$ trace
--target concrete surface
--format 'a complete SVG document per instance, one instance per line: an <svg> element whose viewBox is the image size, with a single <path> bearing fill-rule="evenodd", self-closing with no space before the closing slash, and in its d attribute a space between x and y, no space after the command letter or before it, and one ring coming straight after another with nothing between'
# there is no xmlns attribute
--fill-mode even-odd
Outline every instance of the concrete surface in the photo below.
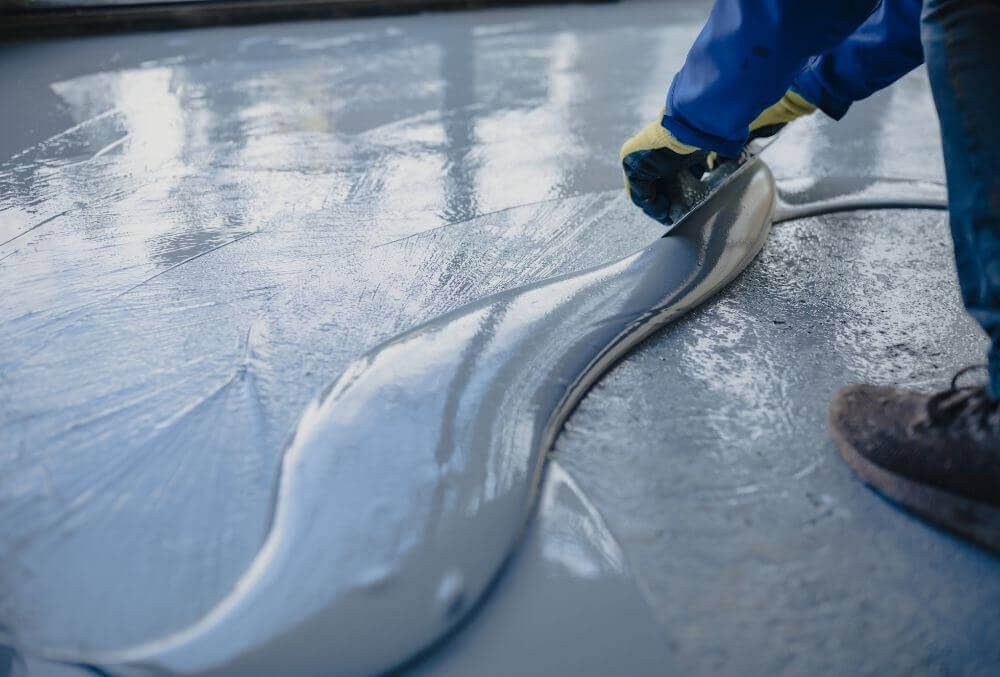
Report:
<svg viewBox="0 0 1000 677"><path fill-rule="evenodd" d="M635 3L594 7L560 7L126 36L1 46L0 159L0 450L0 619L10 643L22 648L115 648L160 636L194 621L222 597L253 557L268 526L272 485L283 444L305 403L353 358L380 341L482 295L616 258L649 242L659 231L618 194L617 145L654 113L705 12L705 3ZM598 385L567 424L554 452L618 541L660 626L678 673L904 672L990 674L1000 662L996 643L1000 574L996 559L914 520L868 493L840 464L822 426L826 402L837 385L858 379L939 387L957 366L981 359L982 337L960 310L942 212L878 210L802 219L777 227L758 262L720 299L649 342ZM937 131L923 74L918 72L858 107L838 125L817 118L795 124L766 154L779 180L851 176L941 181Z"/></svg>

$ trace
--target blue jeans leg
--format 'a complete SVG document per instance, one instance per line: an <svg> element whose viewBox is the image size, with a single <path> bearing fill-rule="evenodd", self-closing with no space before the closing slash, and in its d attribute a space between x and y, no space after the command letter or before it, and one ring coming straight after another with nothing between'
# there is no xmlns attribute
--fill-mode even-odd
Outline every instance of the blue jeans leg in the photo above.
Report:
<svg viewBox="0 0 1000 677"><path fill-rule="evenodd" d="M662 124L680 141L728 156L738 155L748 135L748 125L762 110L780 99L810 58L832 49L863 24L876 8L877 0L716 0L706 23L688 54L684 65L674 78L668 94Z"/></svg>
<svg viewBox="0 0 1000 677"><path fill-rule="evenodd" d="M982 325L991 340L988 356L991 395L1000 397L1000 114L1000 3L995 0L926 0L922 18L922 36L932 91L940 122L948 188L950 221L961 293L968 312Z"/></svg>
<svg viewBox="0 0 1000 677"><path fill-rule="evenodd" d="M922 0L883 0L877 10L853 33L831 51L811 59L792 84L793 89L834 119L840 119L847 111L851 103L865 98L891 84L923 62L924 56L921 40L921 16Z"/></svg>

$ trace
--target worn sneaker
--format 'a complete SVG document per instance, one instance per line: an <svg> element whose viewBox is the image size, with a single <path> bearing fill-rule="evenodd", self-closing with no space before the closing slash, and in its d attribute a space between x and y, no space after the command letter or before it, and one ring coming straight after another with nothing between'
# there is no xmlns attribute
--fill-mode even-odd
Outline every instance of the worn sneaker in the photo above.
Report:
<svg viewBox="0 0 1000 677"><path fill-rule="evenodd" d="M983 386L957 387L957 380L969 370L962 370L954 377L950 389L933 395L926 395L898 388L867 385L847 386L835 396L829 412L829 427L840 454L868 485L905 508L993 550L1000 551L1000 401L989 396Z"/></svg>

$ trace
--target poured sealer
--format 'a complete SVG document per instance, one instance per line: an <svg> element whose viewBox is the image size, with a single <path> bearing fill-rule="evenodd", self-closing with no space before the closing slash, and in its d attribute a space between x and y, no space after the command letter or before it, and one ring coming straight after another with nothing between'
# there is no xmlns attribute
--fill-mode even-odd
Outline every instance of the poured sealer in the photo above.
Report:
<svg viewBox="0 0 1000 677"><path fill-rule="evenodd" d="M666 237L619 261L481 299L400 336L356 360L304 413L284 456L271 529L265 544L230 594L200 621L173 636L125 650L89 657L86 662L117 675L155 673L249 675L298 674L363 674L387 670L415 654L453 627L477 600L519 540L533 505L545 456L566 417L588 389L616 360L647 336L719 291L746 267L765 242L774 206L774 182L766 166L756 158L744 164Z"/></svg>
<svg viewBox="0 0 1000 677"><path fill-rule="evenodd" d="M777 196L773 223L829 213L865 209L906 208L929 209L946 209L948 205L946 186L939 182L926 180L840 175L841 176L809 177L777 180Z"/></svg>

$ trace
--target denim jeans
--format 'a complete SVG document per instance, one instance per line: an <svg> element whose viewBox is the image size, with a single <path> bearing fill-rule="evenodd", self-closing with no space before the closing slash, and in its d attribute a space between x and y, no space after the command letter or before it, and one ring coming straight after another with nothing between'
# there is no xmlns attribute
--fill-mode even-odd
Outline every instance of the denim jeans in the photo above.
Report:
<svg viewBox="0 0 1000 677"><path fill-rule="evenodd" d="M988 356L991 394L1000 397L1000 111L1000 0L884 0L879 3L856 1L831 3L806 0L717 0L708 20L671 85L662 124L681 141L733 157L747 138L749 122L791 87L835 119L843 116L851 104L890 84L925 60L940 123L948 188L950 220L961 293L966 307L992 340Z"/></svg>
<svg viewBox="0 0 1000 677"><path fill-rule="evenodd" d="M922 17L922 38L931 87L940 123L948 188L949 213L961 293L967 310L979 322L991 339L988 357L990 394L1000 398L1000 113L1000 0L925 0Z"/></svg>

